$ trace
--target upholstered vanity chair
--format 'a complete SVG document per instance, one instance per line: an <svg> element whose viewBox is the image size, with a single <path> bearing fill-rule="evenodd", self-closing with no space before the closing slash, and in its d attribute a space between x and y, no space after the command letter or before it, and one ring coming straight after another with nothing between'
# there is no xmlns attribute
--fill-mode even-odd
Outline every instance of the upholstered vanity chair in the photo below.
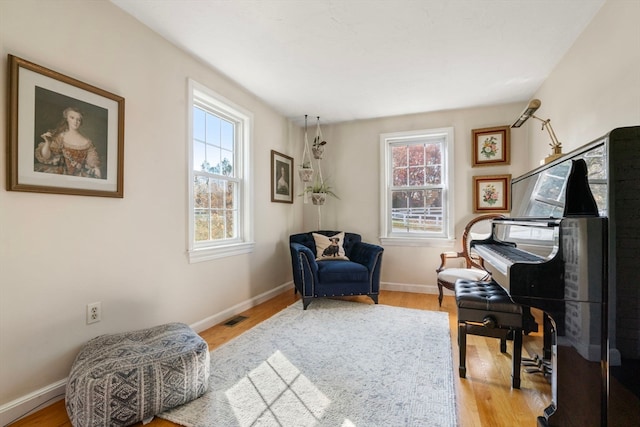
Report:
<svg viewBox="0 0 640 427"><path fill-rule="evenodd" d="M440 306L443 299L443 287L454 292L456 279L463 279L471 281L487 281L491 276L483 267L479 258L470 249L470 244L471 240L483 239L490 236L491 231L490 224L492 219L504 218L504 215L498 214L485 214L477 217L470 221L465 227L462 237L462 252L445 252L440 254L441 263L437 270L438 299ZM464 267L447 267L447 262L456 259L463 260Z"/></svg>
<svg viewBox="0 0 640 427"><path fill-rule="evenodd" d="M290 246L295 292L300 292L305 310L313 298L338 296L367 295L377 304L378 300L383 248L377 245L362 242L359 234L344 232L324 230L290 235Z"/></svg>

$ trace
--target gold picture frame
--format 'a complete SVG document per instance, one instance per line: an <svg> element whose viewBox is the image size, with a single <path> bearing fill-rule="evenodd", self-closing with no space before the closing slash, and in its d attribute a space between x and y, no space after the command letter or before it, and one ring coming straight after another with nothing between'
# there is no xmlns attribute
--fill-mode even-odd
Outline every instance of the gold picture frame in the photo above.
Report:
<svg viewBox="0 0 640 427"><path fill-rule="evenodd" d="M15 56L8 54L9 72L8 142L7 170L7 190L12 191L110 197L123 198L124 126L124 98Z"/></svg>
<svg viewBox="0 0 640 427"><path fill-rule="evenodd" d="M511 174L497 175L473 176L473 199L474 213L484 213L488 212L501 213L505 213L510 211L510 188Z"/></svg>
<svg viewBox="0 0 640 427"><path fill-rule="evenodd" d="M510 165L510 126L499 126L472 130L472 167L483 166Z"/></svg>
<svg viewBox="0 0 640 427"><path fill-rule="evenodd" d="M271 202L288 203L293 203L294 185L293 179L294 161L292 157L286 155L271 149Z"/></svg>

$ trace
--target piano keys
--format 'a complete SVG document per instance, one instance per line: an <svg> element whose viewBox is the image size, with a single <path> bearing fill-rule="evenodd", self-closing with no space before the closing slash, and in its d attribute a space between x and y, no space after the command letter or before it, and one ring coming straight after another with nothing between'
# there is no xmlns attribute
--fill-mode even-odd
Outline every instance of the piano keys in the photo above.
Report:
<svg viewBox="0 0 640 427"><path fill-rule="evenodd" d="M550 405L538 419L538 426L617 426L636 425L640 415L640 316L640 283L637 279L638 251L640 244L640 157L640 126L618 129L546 165L540 167L512 181L512 218L493 220L491 237L471 242L471 246L482 258L493 279L507 290L514 301L528 307L540 309L545 313L545 357L552 368Z"/></svg>

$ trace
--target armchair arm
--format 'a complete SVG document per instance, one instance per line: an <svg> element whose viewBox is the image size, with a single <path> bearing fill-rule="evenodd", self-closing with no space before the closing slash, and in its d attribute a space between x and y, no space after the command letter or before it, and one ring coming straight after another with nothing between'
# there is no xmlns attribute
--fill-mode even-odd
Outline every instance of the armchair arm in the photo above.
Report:
<svg viewBox="0 0 640 427"><path fill-rule="evenodd" d="M370 282L373 292L378 292L379 288L382 260L382 256L384 249L380 246L363 242L357 242L352 249L349 258L352 261L360 264L366 266L369 271Z"/></svg>
<svg viewBox="0 0 640 427"><path fill-rule="evenodd" d="M460 258L464 259L466 264L466 268L475 268L483 270L487 270L484 267L482 258L472 255L467 257L464 252L455 252L451 251L447 252L440 253L441 262L440 266L436 270L437 274L446 269L447 260Z"/></svg>
<svg viewBox="0 0 640 427"><path fill-rule="evenodd" d="M315 254L307 247L299 243L290 243L290 248L292 264L293 277L296 288L302 296L312 296L315 285L318 281L318 266L315 258Z"/></svg>
<svg viewBox="0 0 640 427"><path fill-rule="evenodd" d="M441 262L440 266L436 269L437 274L438 273L444 270L446 267L447 260L450 259L465 258L464 253L462 252L457 252L447 251L449 252L444 252L440 254Z"/></svg>

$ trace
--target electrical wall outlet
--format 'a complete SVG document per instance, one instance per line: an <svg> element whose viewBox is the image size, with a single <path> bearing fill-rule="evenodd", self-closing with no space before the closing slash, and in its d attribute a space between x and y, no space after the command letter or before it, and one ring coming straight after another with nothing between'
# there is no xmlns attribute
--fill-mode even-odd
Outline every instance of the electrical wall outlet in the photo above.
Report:
<svg viewBox="0 0 640 427"><path fill-rule="evenodd" d="M94 323L101 321L101 302L95 302L87 305L86 321L88 325Z"/></svg>

